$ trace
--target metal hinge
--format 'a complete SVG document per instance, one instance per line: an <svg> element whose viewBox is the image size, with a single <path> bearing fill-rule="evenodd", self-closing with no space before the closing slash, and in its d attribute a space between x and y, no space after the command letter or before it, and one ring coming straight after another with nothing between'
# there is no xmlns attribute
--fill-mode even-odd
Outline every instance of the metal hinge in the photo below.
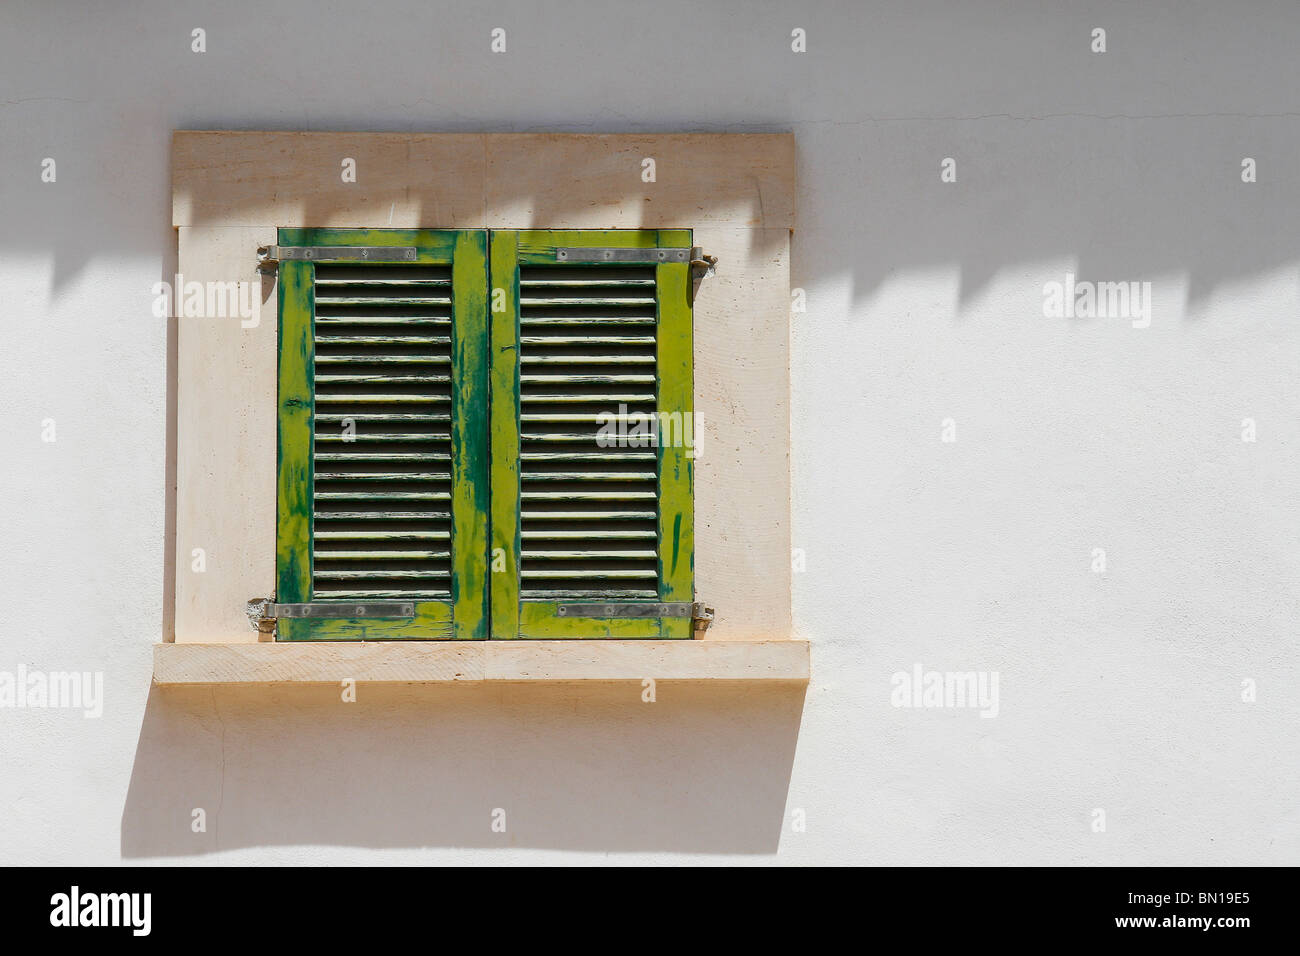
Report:
<svg viewBox="0 0 1300 956"><path fill-rule="evenodd" d="M417 248L396 246L312 246L308 247L271 245L258 248L258 270L265 272L275 272L280 261L313 261L412 262L417 259Z"/></svg>
<svg viewBox="0 0 1300 956"><path fill-rule="evenodd" d="M247 613L253 628L266 633L273 629L275 620L281 618L350 619L364 618L373 619L415 619L415 607L413 602L348 602L276 603L268 599L254 599L247 602Z"/></svg>
<svg viewBox="0 0 1300 956"><path fill-rule="evenodd" d="M700 246L690 248L690 264L693 276L700 278L708 277L715 274L718 257L705 254Z"/></svg>
<svg viewBox="0 0 1300 956"><path fill-rule="evenodd" d="M691 618L694 632L701 633L706 630L714 618L714 609L701 602L588 603L566 603L557 605L557 615L565 617L616 618Z"/></svg>
<svg viewBox="0 0 1300 956"><path fill-rule="evenodd" d="M714 608L698 602L693 604L692 619L692 629L694 633L701 634L706 631L714 619L715 615Z"/></svg>
<svg viewBox="0 0 1300 956"><path fill-rule="evenodd" d="M718 261L718 257L704 254L701 247L693 247L691 251L690 270L692 282L691 291L691 301L693 305L701 282L704 278L711 277L716 274L716 265Z"/></svg>

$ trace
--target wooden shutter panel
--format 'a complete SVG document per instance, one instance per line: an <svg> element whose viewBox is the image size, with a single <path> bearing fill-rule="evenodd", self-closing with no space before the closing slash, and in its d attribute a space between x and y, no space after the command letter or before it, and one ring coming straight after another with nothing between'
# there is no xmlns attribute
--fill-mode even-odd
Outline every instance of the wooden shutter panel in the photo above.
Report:
<svg viewBox="0 0 1300 956"><path fill-rule="evenodd" d="M648 604L693 601L693 457L680 432L674 441L608 446L597 441L600 428L614 428L618 420L669 422L693 430L692 320L688 261L658 263L562 261L557 252L573 248L691 248L690 231L496 231L491 234L493 527L492 630L493 638L684 638L692 636L690 617L624 617L572 612L568 605Z"/></svg>
<svg viewBox="0 0 1300 956"><path fill-rule="evenodd" d="M473 639L486 637L487 462L486 233L479 231L280 229L279 242L285 246L405 246L417 249L413 262L285 261L279 264L280 374L277 600L282 603L333 602L363 607L367 601L410 601L416 611L411 619L374 618L280 619L277 629L279 640Z"/></svg>

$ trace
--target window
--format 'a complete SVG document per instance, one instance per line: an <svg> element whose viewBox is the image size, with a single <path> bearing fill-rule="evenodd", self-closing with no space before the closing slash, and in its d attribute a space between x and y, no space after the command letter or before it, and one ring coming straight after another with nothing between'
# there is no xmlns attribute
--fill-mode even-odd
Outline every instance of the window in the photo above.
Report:
<svg viewBox="0 0 1300 956"><path fill-rule="evenodd" d="M276 601L288 608L277 622L281 641L525 638L689 638L694 594L691 234L689 230L572 231L280 229Z"/></svg>
<svg viewBox="0 0 1300 956"><path fill-rule="evenodd" d="M804 296L791 296L790 253L795 217L795 142L789 134L386 133L216 130L174 132L172 143L172 223L177 233L176 273L189 285L247 283L251 308L231 317L180 317L175 324L174 602L154 675L162 681L531 680L754 677L804 679L808 646L792 636L791 577L803 560L790 528L790 329ZM697 245L721 260L717 275L703 281L680 254ZM445 299L376 306L391 323L347 325L376 299ZM651 396L663 429L648 442L635 424ZM693 621L691 598L717 607L707 631ZM654 382L591 377L644 375L653 334ZM658 182L641 178L646 157L656 159ZM558 320L564 308L578 309L566 337ZM304 616L301 605L329 606L333 616ZM265 247L278 247L276 269L259 260ZM340 178L345 156L363 174ZM316 520L315 510L360 515ZM339 255L345 244L377 255ZM413 378L385 383L404 367ZM342 499L363 489L381 497ZM281 353L282 334L299 345Z"/></svg>

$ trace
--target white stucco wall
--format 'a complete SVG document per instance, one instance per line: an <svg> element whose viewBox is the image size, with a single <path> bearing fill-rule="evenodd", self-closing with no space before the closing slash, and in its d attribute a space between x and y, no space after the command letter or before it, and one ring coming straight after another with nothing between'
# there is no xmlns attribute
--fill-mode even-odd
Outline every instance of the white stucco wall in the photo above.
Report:
<svg viewBox="0 0 1300 956"><path fill-rule="evenodd" d="M611 15L609 3L459 5L258 4L6 5L0 12L0 308L4 328L0 668L103 671L104 714L0 707L0 862L404 862L648 860L911 863L1297 863L1297 624L1300 350L1296 156L1300 154L1300 11L1290 4L708 4L664 0ZM151 645L170 629L171 329L150 314L151 286L175 270L167 146L173 128L630 131L795 131L801 175L791 283L806 290L808 311L793 318L794 537L807 565L795 578L795 629L813 643L813 682L800 692L662 685L653 706L634 687L363 687L357 704L339 705L337 688L150 690ZM999 673L999 715L891 707L891 674L923 668ZM1152 320L1045 318L1042 287L1070 272L1085 280L1152 282ZM489 30L507 29L508 53L489 53ZM1107 29L1107 53L1090 52L1092 28ZM190 52L192 28L207 30L207 53ZM1257 160L1258 183L1241 182L1242 158ZM807 30L807 53L790 52L793 28ZM57 182L41 183L42 158L57 160ZM944 157L957 160L957 182L939 181ZM207 833L190 831L194 807L207 810ZM490 830L495 807L507 809L507 833Z"/></svg>

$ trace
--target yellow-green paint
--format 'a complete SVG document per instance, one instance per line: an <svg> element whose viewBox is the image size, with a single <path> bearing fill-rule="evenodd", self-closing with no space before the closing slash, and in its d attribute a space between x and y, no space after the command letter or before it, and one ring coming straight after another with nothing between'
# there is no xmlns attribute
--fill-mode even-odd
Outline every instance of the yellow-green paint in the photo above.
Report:
<svg viewBox="0 0 1300 956"><path fill-rule="evenodd" d="M452 601L416 601L414 619L281 619L277 627L277 640L343 640L485 639L487 635L487 601L488 471L487 422L486 231L327 229L280 229L277 242L286 246L415 246L417 263L452 265L453 426L452 431ZM277 545L277 600L285 604L312 601L312 492L314 343L314 263L288 259L279 265L279 426Z"/></svg>
<svg viewBox="0 0 1300 956"><path fill-rule="evenodd" d="M452 325L453 407L451 426L453 470L452 499L452 563L453 637L461 639L486 639L488 635L488 532L490 499L488 486L489 454L487 432L489 395L488 391L487 260L487 234L482 231L462 231L456 236L452 264L453 321Z"/></svg>
<svg viewBox="0 0 1300 956"><path fill-rule="evenodd" d="M671 624L676 623L672 618L601 618L559 617L556 610L561 602L547 601L526 601L519 604L519 638L531 639L665 639L673 636ZM686 619L680 619L689 632L690 626Z"/></svg>
<svg viewBox="0 0 1300 956"><path fill-rule="evenodd" d="M445 230L315 228L283 228L278 231L278 243L283 246L414 246L417 250L416 259L405 261L421 264L447 264L453 262L453 254L461 231ZM356 264L376 264L357 259Z"/></svg>
<svg viewBox="0 0 1300 956"><path fill-rule="evenodd" d="M513 233L516 238L518 263L524 265L556 265L555 252L556 248L571 247L652 248L658 246L658 237L662 235L690 236L689 230L657 232L653 230L530 230ZM493 241L504 234L500 231L493 231Z"/></svg>
<svg viewBox="0 0 1300 956"><path fill-rule="evenodd" d="M367 618L307 620L301 619L280 620L277 630L283 631L286 625L311 625L307 637L286 639L354 641L431 640L456 638L452 604L440 601L417 601L415 605L415 617L411 619L389 619ZM279 640L286 640L282 633Z"/></svg>
<svg viewBox="0 0 1300 956"><path fill-rule="evenodd" d="M518 233L497 231L491 237L489 293L491 412L491 533L490 610L492 638L513 638L519 633L520 531L519 304Z"/></svg>
<svg viewBox="0 0 1300 956"><path fill-rule="evenodd" d="M497 639L692 638L692 624L687 618L571 618L557 615L558 601L520 601L519 354L519 266L556 264L555 250L562 247L690 248L690 230L534 230L516 232L494 231L491 238L491 287L504 290L505 311L492 314L493 547L505 549L505 570L492 575L492 637ZM693 338L689 264L675 263L657 265L657 372L658 412L676 413L679 421L693 413ZM659 599L666 601L693 601L693 462L686 447L660 449L659 522Z"/></svg>
<svg viewBox="0 0 1300 956"><path fill-rule="evenodd" d="M314 406L313 289L313 266L308 262L288 261L280 264L278 282L279 328L279 368L277 462L277 600L288 604L311 600L311 570L312 458ZM279 639L286 640L309 639L310 626L308 621L295 619L278 622Z"/></svg>
<svg viewBox="0 0 1300 956"><path fill-rule="evenodd" d="M696 440L693 410L693 323L690 268L687 263L662 263L657 266L657 342L658 410L661 422L674 420L679 423L669 442L659 441L659 547L660 599L665 601L686 602L694 601L693 474L694 448L687 446L685 439ZM662 247L691 247L691 234L688 230L659 231L657 242ZM692 624L688 619L664 619L665 637L691 638Z"/></svg>

